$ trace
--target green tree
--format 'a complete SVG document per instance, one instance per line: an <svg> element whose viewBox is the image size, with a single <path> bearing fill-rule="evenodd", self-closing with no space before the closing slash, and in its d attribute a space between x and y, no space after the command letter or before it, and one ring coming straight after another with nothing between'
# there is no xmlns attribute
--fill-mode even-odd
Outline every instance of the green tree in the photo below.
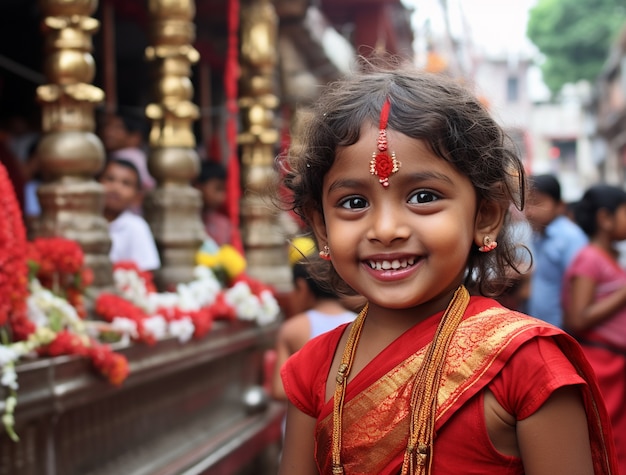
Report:
<svg viewBox="0 0 626 475"><path fill-rule="evenodd" d="M543 55L544 60L541 65L544 81L553 94L558 92L564 84L585 80L595 80L608 56L611 47L619 32L626 23L626 0L538 0L537 4L531 9L527 26L527 35Z"/></svg>

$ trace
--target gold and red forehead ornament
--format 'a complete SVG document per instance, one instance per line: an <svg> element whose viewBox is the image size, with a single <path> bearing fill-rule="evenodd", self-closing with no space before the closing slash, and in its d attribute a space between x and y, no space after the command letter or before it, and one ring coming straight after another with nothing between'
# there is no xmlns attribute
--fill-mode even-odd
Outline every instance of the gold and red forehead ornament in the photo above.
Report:
<svg viewBox="0 0 626 475"><path fill-rule="evenodd" d="M387 124L391 105L388 97L382 106L379 127L379 133L377 143L377 151L373 152L370 164L370 174L377 176L381 185L385 188L389 186L389 177L393 174L397 172L402 163L396 159L395 152L388 153L387 128Z"/></svg>

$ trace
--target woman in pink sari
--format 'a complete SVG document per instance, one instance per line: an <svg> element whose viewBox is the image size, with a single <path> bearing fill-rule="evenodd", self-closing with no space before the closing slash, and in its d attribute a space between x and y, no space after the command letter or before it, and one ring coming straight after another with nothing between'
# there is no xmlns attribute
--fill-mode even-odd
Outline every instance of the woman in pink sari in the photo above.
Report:
<svg viewBox="0 0 626 475"><path fill-rule="evenodd" d="M579 340L585 354L595 371L611 419L616 449L620 465L620 473L626 473L626 271L618 265L618 253L615 246L616 242L626 239L626 193L622 188L608 185L596 185L588 189L580 201L574 207L572 216L590 238L590 244L580 251L566 272L563 285L564 327Z"/></svg>

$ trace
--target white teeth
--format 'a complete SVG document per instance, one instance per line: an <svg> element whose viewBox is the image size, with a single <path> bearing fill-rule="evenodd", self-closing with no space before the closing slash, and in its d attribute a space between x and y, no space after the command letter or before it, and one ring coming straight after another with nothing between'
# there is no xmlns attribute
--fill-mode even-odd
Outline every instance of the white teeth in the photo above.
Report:
<svg viewBox="0 0 626 475"><path fill-rule="evenodd" d="M388 270L392 269L395 270L405 268L414 264L416 259L412 257L410 258L401 260L397 259L390 261L385 260L381 261L376 261L370 260L369 264L372 269L381 270Z"/></svg>

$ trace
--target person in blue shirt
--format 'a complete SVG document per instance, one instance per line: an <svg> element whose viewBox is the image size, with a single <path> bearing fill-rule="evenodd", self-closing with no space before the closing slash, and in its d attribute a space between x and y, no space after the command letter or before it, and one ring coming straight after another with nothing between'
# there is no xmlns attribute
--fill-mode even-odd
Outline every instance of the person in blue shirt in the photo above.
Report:
<svg viewBox="0 0 626 475"><path fill-rule="evenodd" d="M588 243L588 238L578 225L565 215L565 206L561 196L561 187L557 178L551 174L531 175L528 199L525 210L526 217L533 229L531 248L533 259L533 266L530 281L530 292L527 304L527 311L530 315L562 328L562 304L560 298L563 278L565 271L576 255Z"/></svg>

